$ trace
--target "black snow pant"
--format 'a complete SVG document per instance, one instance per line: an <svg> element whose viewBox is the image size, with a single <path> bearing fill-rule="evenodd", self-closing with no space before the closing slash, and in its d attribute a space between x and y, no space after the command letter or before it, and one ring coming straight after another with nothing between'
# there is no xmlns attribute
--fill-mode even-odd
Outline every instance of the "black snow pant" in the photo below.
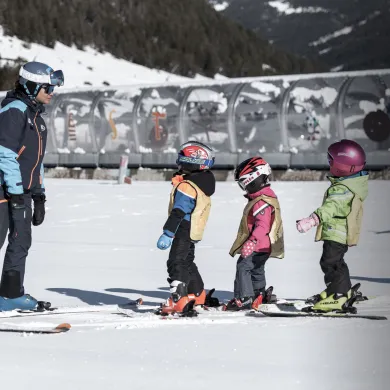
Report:
<svg viewBox="0 0 390 390"><path fill-rule="evenodd" d="M265 291L266 284L265 271L265 264L269 257L269 253L254 253L244 259L241 255L237 262L236 271L236 275L234 283L234 298L254 297Z"/></svg>
<svg viewBox="0 0 390 390"><path fill-rule="evenodd" d="M339 243L338 242L325 240L323 246L323 253L320 262L321 269L324 273L324 279L327 289L328 294L338 293L345 294L351 289L351 283L350 276L348 267L344 260L344 256L348 249L348 245Z"/></svg>
<svg viewBox="0 0 390 390"><path fill-rule="evenodd" d="M0 189L0 245L3 246L8 231L8 245L6 249L1 277L0 288L0 296L11 298L16 298L24 295L24 281L26 260L32 239L31 232L32 210L31 205L32 203L31 194L24 194L25 209L12 209L9 202L1 202L4 198L3 189Z"/></svg>
<svg viewBox="0 0 390 390"><path fill-rule="evenodd" d="M195 244L191 241L189 231L181 229L180 234L177 234L173 240L167 263L167 268L170 282L175 281L173 280L184 282L187 287L187 292L193 294L197 295L203 291L204 285L202 278L194 261L195 257Z"/></svg>

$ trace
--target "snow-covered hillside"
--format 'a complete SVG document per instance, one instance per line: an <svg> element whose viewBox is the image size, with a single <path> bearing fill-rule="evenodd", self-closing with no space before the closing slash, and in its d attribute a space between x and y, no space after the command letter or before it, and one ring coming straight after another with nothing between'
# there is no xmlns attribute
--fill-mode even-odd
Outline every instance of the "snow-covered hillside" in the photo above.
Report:
<svg viewBox="0 0 390 390"><path fill-rule="evenodd" d="M91 86L100 87L106 85L123 85L181 81L189 80L188 78L149 68L129 62L125 60L116 58L108 53L101 53L91 47L85 47L85 50L80 50L75 47L68 47L58 41L52 49L39 44L33 43L27 43L15 37L5 36L3 28L0 25L0 64L4 65L6 59L16 59L20 57L28 61L34 60L49 64L55 69L63 69L65 76L65 88L71 88ZM197 80L205 77L197 76Z"/></svg>

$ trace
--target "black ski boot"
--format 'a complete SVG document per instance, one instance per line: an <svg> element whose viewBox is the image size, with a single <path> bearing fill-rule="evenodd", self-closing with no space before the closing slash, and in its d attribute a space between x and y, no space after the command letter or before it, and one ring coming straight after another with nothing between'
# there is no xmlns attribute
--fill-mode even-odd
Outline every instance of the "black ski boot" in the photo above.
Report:
<svg viewBox="0 0 390 390"><path fill-rule="evenodd" d="M227 311L233 311L250 310L252 306L253 301L253 297L245 297L241 298L234 298L227 303L222 310Z"/></svg>
<svg viewBox="0 0 390 390"><path fill-rule="evenodd" d="M221 305L218 298L212 296L215 291L215 288L212 288L207 294L205 300L204 306L209 307L217 307L221 306Z"/></svg>

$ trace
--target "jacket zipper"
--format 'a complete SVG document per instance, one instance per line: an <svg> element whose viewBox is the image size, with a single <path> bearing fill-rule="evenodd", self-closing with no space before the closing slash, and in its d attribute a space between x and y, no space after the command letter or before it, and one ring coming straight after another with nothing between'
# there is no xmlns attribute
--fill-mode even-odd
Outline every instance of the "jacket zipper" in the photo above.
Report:
<svg viewBox="0 0 390 390"><path fill-rule="evenodd" d="M33 174L39 162L41 155L41 135L40 135L38 127L36 123L36 119L38 114L38 112L37 112L34 118L34 123L38 138L38 155L36 163L31 172L29 185L27 189L30 189L32 184L33 176Z"/></svg>
<svg viewBox="0 0 390 390"><path fill-rule="evenodd" d="M26 148L24 144L19 151L18 154L18 155L16 159L18 159L22 154Z"/></svg>

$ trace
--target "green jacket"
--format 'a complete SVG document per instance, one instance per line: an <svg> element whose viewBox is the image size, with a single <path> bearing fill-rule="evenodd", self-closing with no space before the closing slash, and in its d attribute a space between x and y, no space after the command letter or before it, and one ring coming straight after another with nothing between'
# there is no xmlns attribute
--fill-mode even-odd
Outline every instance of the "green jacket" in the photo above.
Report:
<svg viewBox="0 0 390 390"><path fill-rule="evenodd" d="M333 241L351 246L356 245L359 239L363 210L362 204L368 194L368 181L369 177L367 172L363 171L355 175L342 178L328 177L331 183L325 194L322 206L315 211L320 220L320 225L317 230L316 241L327 240Z"/></svg>

